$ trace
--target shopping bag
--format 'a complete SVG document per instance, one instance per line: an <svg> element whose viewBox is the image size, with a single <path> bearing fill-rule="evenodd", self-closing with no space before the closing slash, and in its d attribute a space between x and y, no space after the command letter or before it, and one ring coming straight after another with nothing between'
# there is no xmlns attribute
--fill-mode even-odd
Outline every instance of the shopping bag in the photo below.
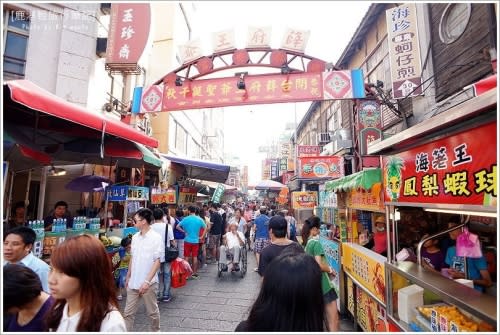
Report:
<svg viewBox="0 0 500 335"><path fill-rule="evenodd" d="M464 231L457 237L456 246L456 255L460 257L478 258L482 257L482 253L479 239L477 235L469 232L468 229L464 229Z"/></svg>
<svg viewBox="0 0 500 335"><path fill-rule="evenodd" d="M171 262L171 287L175 288L179 288L185 286L188 278L192 274L192 270L188 262L180 258L176 258L175 260Z"/></svg>

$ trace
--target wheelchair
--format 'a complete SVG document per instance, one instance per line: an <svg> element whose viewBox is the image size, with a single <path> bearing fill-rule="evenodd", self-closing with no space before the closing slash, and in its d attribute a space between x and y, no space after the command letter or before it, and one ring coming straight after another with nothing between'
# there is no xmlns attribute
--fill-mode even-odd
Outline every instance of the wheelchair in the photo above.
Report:
<svg viewBox="0 0 500 335"><path fill-rule="evenodd" d="M219 279L221 277L223 272L239 273L240 277L243 278L247 271L247 244L245 243L240 250L240 259L238 264L239 266L239 271L232 271L230 266L234 256L226 249L226 264L220 263L220 258L217 262L218 274Z"/></svg>

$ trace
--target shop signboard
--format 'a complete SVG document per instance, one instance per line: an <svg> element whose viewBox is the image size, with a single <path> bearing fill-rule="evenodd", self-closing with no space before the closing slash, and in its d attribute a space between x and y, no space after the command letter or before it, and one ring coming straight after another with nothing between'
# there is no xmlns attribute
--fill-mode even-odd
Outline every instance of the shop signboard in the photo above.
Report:
<svg viewBox="0 0 500 335"><path fill-rule="evenodd" d="M299 158L299 172L298 177L305 179L320 179L325 178L332 179L336 179L344 176L344 170L343 157L339 156L316 156L312 157L303 157Z"/></svg>
<svg viewBox="0 0 500 335"><path fill-rule="evenodd" d="M355 295L354 294L355 289L354 284L351 278L347 276L346 276L347 296L347 309L353 316L354 314L354 304L355 306L354 299Z"/></svg>
<svg viewBox="0 0 500 335"><path fill-rule="evenodd" d="M162 102L162 111L172 111L232 106L308 101L339 99L365 98L362 70L356 69L347 71L309 72L282 74L246 75L242 78L237 76L186 81L180 86L176 85L174 81L165 83ZM239 80L244 80L245 88L239 90L238 85ZM199 46L191 47L187 50L199 50ZM192 51L187 59L192 59ZM182 55L188 53L181 51Z"/></svg>
<svg viewBox="0 0 500 335"><path fill-rule="evenodd" d="M298 145L297 148L297 153L298 157L304 157L315 156L319 156L321 152L321 146L311 145Z"/></svg>
<svg viewBox="0 0 500 335"><path fill-rule="evenodd" d="M288 159L286 158L281 158L279 161L279 170L280 172L284 172L288 171Z"/></svg>
<svg viewBox="0 0 500 335"><path fill-rule="evenodd" d="M288 187L283 187L278 195L278 199L277 200L279 204L284 205L288 203L288 198L289 192Z"/></svg>
<svg viewBox="0 0 500 335"><path fill-rule="evenodd" d="M340 256L340 244L337 242L320 236L320 242L323 247L325 255L328 265L332 268L333 272L333 278L330 279L332 283L338 296L340 296L340 269L341 265Z"/></svg>
<svg viewBox="0 0 500 335"><path fill-rule="evenodd" d="M282 174L282 184L287 185L292 177L293 177L294 174L289 172Z"/></svg>
<svg viewBox="0 0 500 335"><path fill-rule="evenodd" d="M175 187L170 187L167 189L152 189L151 192L151 203L154 204L160 204L164 203L169 204L176 204L177 202L177 186L173 186Z"/></svg>
<svg viewBox="0 0 500 335"><path fill-rule="evenodd" d="M383 157L384 194L386 202L408 203L435 204L450 204L477 205L495 208L497 204L497 167L496 156L497 152L496 137L496 122L492 122L448 137L442 138L395 155Z"/></svg>
<svg viewBox="0 0 500 335"><path fill-rule="evenodd" d="M386 11L386 18L388 35L389 55L392 83L392 90L394 99L398 99L420 95L422 94L422 89L420 48L418 34L416 5L413 3L407 3L399 6L391 8Z"/></svg>
<svg viewBox="0 0 500 335"><path fill-rule="evenodd" d="M378 311L378 306L377 302L368 295L364 290L357 287L356 290L356 294L357 304L356 302L357 310L357 319L358 323L362 329L366 332L373 332L377 331Z"/></svg>
<svg viewBox="0 0 500 335"><path fill-rule="evenodd" d="M325 188L325 184L321 184L320 186L319 184L319 207L323 207L336 208L337 206L337 196L336 192L328 191Z"/></svg>
<svg viewBox="0 0 500 335"><path fill-rule="evenodd" d="M148 201L149 199L149 188L145 187L135 186L127 186L127 199L125 200L140 201L144 200Z"/></svg>
<svg viewBox="0 0 500 335"><path fill-rule="evenodd" d="M381 111L379 102L375 100L361 100L358 104L357 123L358 129L360 133L359 135L360 141L360 151L361 155L365 155L367 152L368 144L373 141L380 139L382 134Z"/></svg>
<svg viewBox="0 0 500 335"><path fill-rule="evenodd" d="M386 258L374 252L356 244L350 243L342 243L342 263L344 267L344 271L348 273L360 283L365 289L369 291L382 302L385 302L385 270L384 265Z"/></svg>
<svg viewBox="0 0 500 335"><path fill-rule="evenodd" d="M313 191L301 191L299 192L292 192L292 205L293 209L313 209L316 205L317 207L317 192Z"/></svg>
<svg viewBox="0 0 500 335"><path fill-rule="evenodd" d="M223 193L224 195L225 188L223 184L219 183L216 188L212 197L212 202L215 203L220 203L222 199Z"/></svg>
<svg viewBox="0 0 500 335"><path fill-rule="evenodd" d="M277 178L279 174L279 160L277 159L272 159L271 162L271 179Z"/></svg>
<svg viewBox="0 0 500 335"><path fill-rule="evenodd" d="M188 187L180 186L179 189L179 204L191 204L196 202L197 194L197 188L195 187Z"/></svg>
<svg viewBox="0 0 500 335"><path fill-rule="evenodd" d="M382 199L382 195L380 189L380 182L378 187L368 191L361 189L354 189L350 190L347 194L347 206L350 208L367 211L380 212L384 212L384 205Z"/></svg>
<svg viewBox="0 0 500 335"><path fill-rule="evenodd" d="M146 46L150 31L151 13L150 4L146 3L113 3L111 6L110 27L108 37L106 52L106 67L111 69L130 70L136 70L137 66Z"/></svg>

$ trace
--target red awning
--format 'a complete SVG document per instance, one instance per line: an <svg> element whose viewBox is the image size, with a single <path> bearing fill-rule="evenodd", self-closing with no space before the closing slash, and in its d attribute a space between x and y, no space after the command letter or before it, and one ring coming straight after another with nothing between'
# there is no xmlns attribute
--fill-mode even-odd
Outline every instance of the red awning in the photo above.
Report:
<svg viewBox="0 0 500 335"><path fill-rule="evenodd" d="M497 76L498 75L494 74L477 82L473 84L472 85L473 88L476 96L478 96L483 94L488 91L497 87Z"/></svg>
<svg viewBox="0 0 500 335"><path fill-rule="evenodd" d="M158 147L158 140L138 131L126 124L120 121L108 118L102 115L90 111L80 106L70 103L59 97L39 87L33 83L27 80L13 80L5 83L4 86L8 86L10 90L10 99L15 102L29 108L61 119L114 136L155 148Z"/></svg>

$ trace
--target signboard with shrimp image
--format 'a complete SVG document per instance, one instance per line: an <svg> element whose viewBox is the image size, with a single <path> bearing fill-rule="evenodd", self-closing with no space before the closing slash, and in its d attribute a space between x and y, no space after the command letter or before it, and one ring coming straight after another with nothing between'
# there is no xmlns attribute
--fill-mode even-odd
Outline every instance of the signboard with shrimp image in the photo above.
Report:
<svg viewBox="0 0 500 335"><path fill-rule="evenodd" d="M353 243L342 243L342 250L344 271L350 274L354 278L368 291L381 301L385 303L385 271L384 264L386 258L372 251Z"/></svg>

